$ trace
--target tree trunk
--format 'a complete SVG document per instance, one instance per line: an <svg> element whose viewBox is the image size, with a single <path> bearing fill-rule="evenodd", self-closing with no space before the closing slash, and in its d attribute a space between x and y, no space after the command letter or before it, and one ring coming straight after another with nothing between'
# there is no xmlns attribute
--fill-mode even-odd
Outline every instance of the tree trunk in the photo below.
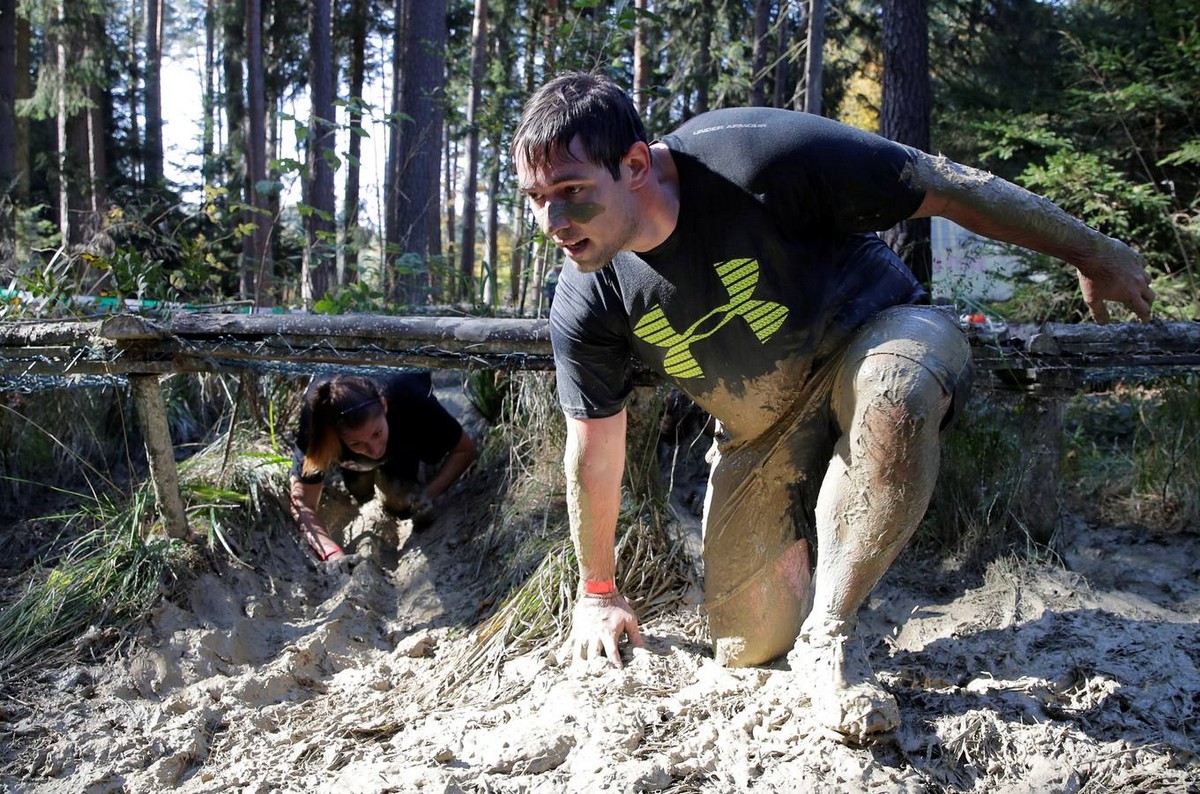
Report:
<svg viewBox="0 0 1200 794"><path fill-rule="evenodd" d="M513 270L513 281L511 287L511 299L519 315L523 315L525 311L525 298L529 276L529 253L525 238L525 232L528 215L527 203L516 180L512 179L512 223L511 236L512 244L510 256ZM534 59L531 53L524 60L522 81L525 96L531 95L535 88L536 72ZM527 41L537 41L537 17L531 14L527 20Z"/></svg>
<svg viewBox="0 0 1200 794"><path fill-rule="evenodd" d="M697 115L709 111L711 86L713 75L713 60L711 50L711 43L713 32L713 20L715 16L715 10L712 6L711 0L705 0L703 8L698 11L700 29L699 36L699 46L700 52L696 80L696 99L694 111Z"/></svg>
<svg viewBox="0 0 1200 794"><path fill-rule="evenodd" d="M545 63L544 73L551 76L557 72L557 66L556 32L562 15L560 7L560 0L546 0L542 16L543 56Z"/></svg>
<svg viewBox="0 0 1200 794"><path fill-rule="evenodd" d="M28 99L31 95L30 63L31 53L31 34L30 23L27 17L20 15L16 17L14 91L14 100ZM21 116L15 119L16 132L14 157L15 165L15 183L14 198L21 203L25 203L29 197L30 177L30 122L27 117Z"/></svg>
<svg viewBox="0 0 1200 794"><path fill-rule="evenodd" d="M206 0L204 17L205 39L205 51L202 105L202 158L201 169L202 185L205 189L216 184L214 178L218 171L215 163L216 121L215 60L217 0Z"/></svg>
<svg viewBox="0 0 1200 794"><path fill-rule="evenodd" d="M246 293L252 292L256 306L270 307L275 304L273 272L273 264L269 249L273 218L269 207L267 194L261 188L266 180L266 98L262 35L263 29L261 0L245 0L245 37L248 79L246 84L248 104L245 128L246 173L244 191L250 210L249 222L253 223L253 231L245 238L243 280Z"/></svg>
<svg viewBox="0 0 1200 794"><path fill-rule="evenodd" d="M754 7L755 13L753 42L751 95L750 104L754 106L765 106L767 94L766 83L768 58L770 49L768 36L770 24L771 0L755 0Z"/></svg>
<svg viewBox="0 0 1200 794"><path fill-rule="evenodd" d="M92 235L100 229L107 205L107 127L106 118L111 116L112 97L102 84L103 77L88 79L87 90L89 101L86 114L88 143L87 164L87 231ZM98 13L90 13L87 19L86 59L98 75L109 74L109 69L104 16Z"/></svg>
<svg viewBox="0 0 1200 794"><path fill-rule="evenodd" d="M462 285L468 288L468 294L457 295L460 299L469 297L475 291L468 286L473 284L474 278L478 175L480 150L480 133L479 129L480 101L484 71L486 67L486 48L488 0L476 0L472 30L471 82L467 113L467 159L463 197L462 232L460 252L461 261L460 270ZM485 263L493 267L495 263Z"/></svg>
<svg viewBox="0 0 1200 794"><path fill-rule="evenodd" d="M10 195L17 176L16 160L17 142L17 132L15 108L15 78L17 65L16 50L17 29L16 24L16 0L0 0L0 267L5 267L13 263L15 256L15 215L13 202L4 200Z"/></svg>
<svg viewBox="0 0 1200 794"><path fill-rule="evenodd" d="M270 268L272 289L271 305L275 305L282 299L292 303L299 302L300 279L299 268L284 273L288 286L295 286L295 293L287 295L280 285L278 268L279 236L276 232L277 220L281 217L282 194L276 186L279 180L279 170L269 165L281 157L280 146L285 106L281 94L289 90L281 73L285 68L282 52L285 48L276 29L280 26L279 15L291 13L292 9L272 0L262 0L263 42L261 54L263 76L265 148L264 167L266 181L273 186L262 198L269 223L265 230L266 238L262 243L265 257L265 268Z"/></svg>
<svg viewBox="0 0 1200 794"><path fill-rule="evenodd" d="M778 60L773 79L773 97L772 106L778 108L785 108L788 102L787 92L789 85L789 79L788 66L791 60L791 56L784 57L788 53L791 39L791 19L789 7L785 4L781 9L778 16L776 50Z"/></svg>
<svg viewBox="0 0 1200 794"><path fill-rule="evenodd" d="M452 126L448 122L444 132L444 202L446 217L445 223L446 235L446 258L448 262L455 262L457 249L455 238L457 227L456 202L457 190L456 167L458 147ZM444 279L440 285L440 290L447 300L452 301L461 293L456 276L457 269L453 267L444 268Z"/></svg>
<svg viewBox="0 0 1200 794"><path fill-rule="evenodd" d="M161 69L161 53L163 14L163 0L145 0L145 128L145 147L144 154L145 184L154 191L164 186L164 168Z"/></svg>
<svg viewBox="0 0 1200 794"><path fill-rule="evenodd" d="M248 180L246 138L245 72L242 60L246 50L247 10L244 0L222 0L223 20L223 39L222 58L226 131L226 144L223 159L225 187L230 201L249 201L246 185ZM255 279L250 253L250 243L244 240L243 253L239 267L239 297L244 300L254 297ZM243 220L252 224L258 220L247 213Z"/></svg>
<svg viewBox="0 0 1200 794"><path fill-rule="evenodd" d="M648 0L635 0L635 8L638 13L635 24L633 63L633 94L639 115L644 119L648 117L649 103L649 93L652 69L651 63L649 18L645 15L648 5Z"/></svg>
<svg viewBox="0 0 1200 794"><path fill-rule="evenodd" d="M143 84L144 78L141 69L142 53L138 46L144 45L144 37L141 33L144 23L145 4L140 0L130 0L130 7L128 33L128 56L123 66L127 71L127 81L129 88L126 99L128 114L130 150L128 180L141 186L145 184L145 145L139 119L144 109L144 103L145 89L139 97L138 86Z"/></svg>
<svg viewBox="0 0 1200 794"><path fill-rule="evenodd" d="M807 55L805 71L805 83L806 89L804 111L815 114L821 114L822 110L824 29L825 23L825 0L809 0L809 22L807 40Z"/></svg>
<svg viewBox="0 0 1200 794"><path fill-rule="evenodd" d="M396 116L399 144L390 156L388 199L392 208L391 235L388 240L389 264L394 270L400 263L396 252L408 254L401 269L396 271L396 280L391 297L396 303L413 305L426 303L429 259L440 250L439 206L441 134L443 119L446 12L445 0L412 0L403 3L405 24L397 28L403 35L398 48L403 55L396 82L400 90L400 116Z"/></svg>
<svg viewBox="0 0 1200 794"><path fill-rule="evenodd" d="M10 187L16 176L16 139L17 135L15 107L16 73L17 66L16 47L17 30L16 23L16 0L0 0L0 195L7 195ZM9 226L4 218L0 218L0 238L8 240Z"/></svg>
<svg viewBox="0 0 1200 794"><path fill-rule="evenodd" d="M931 92L928 63L928 21L926 0L885 0L883 7L883 42L884 64L881 121L883 136L927 152L930 142L929 133L931 105ZM884 233L884 237L923 285L930 287L932 276L932 260L930 240L930 218L906 220Z"/></svg>
<svg viewBox="0 0 1200 794"><path fill-rule="evenodd" d="M310 15L309 64L311 108L307 146L310 181L308 198L309 206L305 224L307 239L304 255L301 280L303 305L308 308L325 296L333 282L334 260L334 222L335 200L331 159L335 153L334 96L334 75L332 47L332 5L330 0L312 0L309 4Z"/></svg>
<svg viewBox="0 0 1200 794"><path fill-rule="evenodd" d="M500 176L499 141L495 140L492 151L496 153L491 160L489 171L488 210L486 234L487 244L486 278L484 300L487 305L494 307L498 304L498 277L499 263L498 259L499 245L498 237L499 229L499 208Z"/></svg>
<svg viewBox="0 0 1200 794"><path fill-rule="evenodd" d="M366 66L367 16L367 0L352 0L348 22L350 31L348 123L349 131L348 152L342 226L342 236L344 255L340 281L344 286L358 281L358 227L360 207L360 189L363 94Z"/></svg>
<svg viewBox="0 0 1200 794"><path fill-rule="evenodd" d="M58 198L59 226L62 244L71 248L82 241L81 218L84 205L82 179L87 170L81 159L88 151L85 116L78 110L78 101L72 101L69 91L75 88L69 77L72 67L82 62L82 46L78 20L70 17L72 0L59 0L57 32L54 36L53 49L58 80L56 117L57 121Z"/></svg>

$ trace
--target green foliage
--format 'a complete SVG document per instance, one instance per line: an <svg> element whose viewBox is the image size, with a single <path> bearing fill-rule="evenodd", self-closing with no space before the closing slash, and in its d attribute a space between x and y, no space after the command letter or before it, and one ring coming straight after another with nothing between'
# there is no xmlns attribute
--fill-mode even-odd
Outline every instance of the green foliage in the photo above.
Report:
<svg viewBox="0 0 1200 794"><path fill-rule="evenodd" d="M178 205L165 208L152 197L144 201L129 195L129 204L111 207L91 243L80 251L58 246L42 250L44 258L32 252L27 260L14 262L11 278L16 287L40 300L37 304L0 307L0 316L83 314L125 310L120 301L126 298L196 304L227 303L229 294L236 293L241 241L254 225L241 221L243 206L228 201L224 189L209 189L204 205L189 211ZM97 302L75 302L81 296L108 299Z"/></svg>
<svg viewBox="0 0 1200 794"><path fill-rule="evenodd" d="M184 544L157 536L146 538L144 532L153 499L148 484L127 501L77 494L81 505L75 513L60 518L87 526L77 538L54 550L46 561L22 575L21 591L0 612L0 672L7 678L55 659L69 658L87 645L78 638L104 638L110 645L117 635L106 635L104 629L122 629L143 618L182 568L188 552Z"/></svg>
<svg viewBox="0 0 1200 794"><path fill-rule="evenodd" d="M934 12L932 63L938 64L934 145L960 160L980 161L1000 174L1050 198L1097 228L1131 244L1145 255L1158 279L1158 313L1177 318L1200 317L1200 284L1195 273L1200 260L1200 163L1195 132L1200 123L1200 74L1194 67L1200 52L1200 29L1195 24L1195 4L1184 0L1165 0L1149 5L1113 1L1061 4L1001 2L985 8L946 0ZM1042 292L1058 288L1076 292L1071 274L1056 275L1061 266L1041 271L1052 279L1038 288L1022 289L1014 301L1035 300L1033 311L1014 310L1014 314L1041 315L1051 306ZM1085 315L1077 298L1050 319L1066 321Z"/></svg>
<svg viewBox="0 0 1200 794"><path fill-rule="evenodd" d="M468 375L465 386L466 396L478 413L490 424L495 424L500 418L505 409L505 401L511 398L511 380L509 374L500 370L473 370Z"/></svg>
<svg viewBox="0 0 1200 794"><path fill-rule="evenodd" d="M363 281L358 281L351 284L332 289L314 304L313 311L319 314L335 315L353 313L376 313L383 314L394 313L386 295L380 290Z"/></svg>

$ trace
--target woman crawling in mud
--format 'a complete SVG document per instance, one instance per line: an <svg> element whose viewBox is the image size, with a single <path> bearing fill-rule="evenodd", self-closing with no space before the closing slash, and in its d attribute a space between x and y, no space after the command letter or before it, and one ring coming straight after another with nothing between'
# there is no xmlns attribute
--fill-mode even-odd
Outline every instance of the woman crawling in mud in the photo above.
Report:
<svg viewBox="0 0 1200 794"><path fill-rule="evenodd" d="M348 492L362 505L374 498L377 490L385 508L400 518L411 518L418 526L430 520L433 502L451 486L475 459L475 443L433 395L430 373L409 371L381 376L341 375L314 378L305 395L293 455L290 491L291 512L304 537L322 562L336 562L346 557L341 547L331 536L318 511L325 479L337 467Z"/></svg>

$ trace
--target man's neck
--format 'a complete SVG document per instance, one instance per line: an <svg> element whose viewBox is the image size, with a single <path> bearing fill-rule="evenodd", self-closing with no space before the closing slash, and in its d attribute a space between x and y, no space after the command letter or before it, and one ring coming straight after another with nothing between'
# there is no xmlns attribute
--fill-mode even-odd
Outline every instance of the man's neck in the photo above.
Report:
<svg viewBox="0 0 1200 794"><path fill-rule="evenodd" d="M635 251L649 251L666 241L673 232L678 222L680 202L678 172L671 152L664 144L656 143L650 147L652 159L652 175L641 198L643 217L642 232L635 244Z"/></svg>

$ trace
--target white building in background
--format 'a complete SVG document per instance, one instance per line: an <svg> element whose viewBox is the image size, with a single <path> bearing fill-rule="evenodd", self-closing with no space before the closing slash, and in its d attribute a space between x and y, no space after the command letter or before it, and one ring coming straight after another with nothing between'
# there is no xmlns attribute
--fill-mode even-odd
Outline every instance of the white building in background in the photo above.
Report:
<svg viewBox="0 0 1200 794"><path fill-rule="evenodd" d="M944 298L957 304L972 303L980 301L1002 301L1011 298L1014 288L1008 277L1018 268L1019 260L1007 252L1005 246L975 234L952 222L940 217L933 217L931 227L931 244L933 264L933 295L935 299Z"/></svg>

